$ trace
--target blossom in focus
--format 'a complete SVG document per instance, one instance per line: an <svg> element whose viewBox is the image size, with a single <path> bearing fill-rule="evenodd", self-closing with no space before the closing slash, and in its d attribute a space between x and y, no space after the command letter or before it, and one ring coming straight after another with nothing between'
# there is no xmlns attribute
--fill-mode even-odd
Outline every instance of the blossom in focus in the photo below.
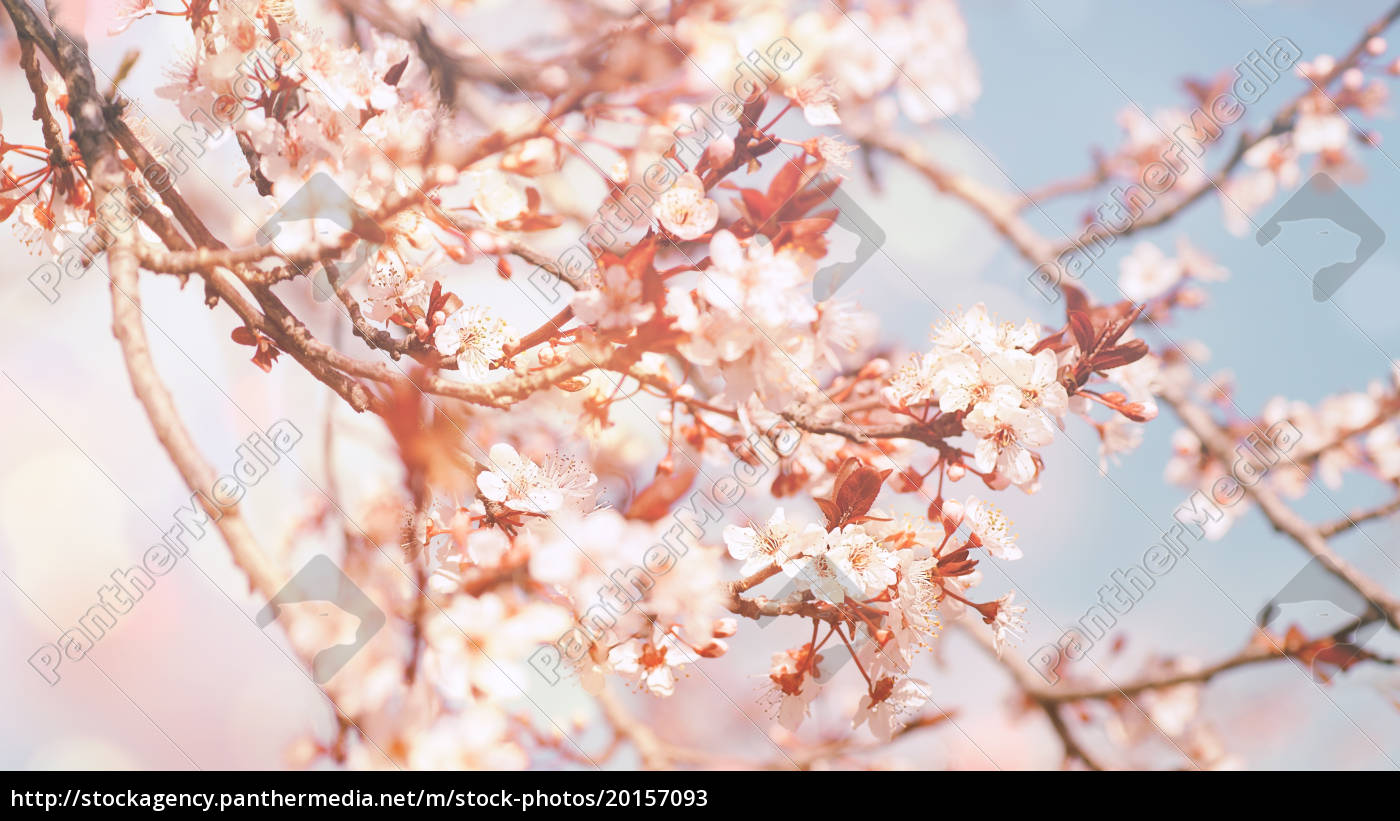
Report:
<svg viewBox="0 0 1400 821"><path fill-rule="evenodd" d="M1023 606L1011 604L1015 595L1014 591L1006 594L996 601L996 614L991 623L994 634L994 642L999 656L1010 643L1020 638L1026 627L1023 617L1027 609Z"/></svg>
<svg viewBox="0 0 1400 821"><path fill-rule="evenodd" d="M741 527L731 524L724 529L723 536L730 555L744 563L740 572L747 576L774 564L780 564L788 559L798 544L798 529L787 520L783 510L780 506L771 515L766 525L759 527Z"/></svg>
<svg viewBox="0 0 1400 821"><path fill-rule="evenodd" d="M656 696L667 697L673 694L676 682L676 670L688 663L687 653L676 639L658 628L654 630L650 641L632 639L612 648L607 661L617 673L635 677L640 686Z"/></svg>
<svg viewBox="0 0 1400 821"><path fill-rule="evenodd" d="M1010 386L1004 385L998 387L991 398L978 404L965 419L966 428L980 438L975 451L975 461L979 470L986 471L996 470L1005 476L1014 484L1028 482L1035 476L1036 468L1029 448L1047 446L1053 439L1053 427L1043 411L1020 408L1020 393Z"/></svg>
<svg viewBox="0 0 1400 821"><path fill-rule="evenodd" d="M990 554L1000 559L1013 560L1023 557L1022 551L1016 544L1016 537L1010 533L1011 523L1002 512L985 501L975 496L970 496L965 505L965 521L975 536L974 543L985 547Z"/></svg>
<svg viewBox="0 0 1400 821"><path fill-rule="evenodd" d="M553 454L539 464L521 455L509 444L499 443L491 447L488 456L489 469L478 475L477 484L485 499L503 504L510 509L539 514L551 514L564 510L582 513L591 508L596 494L597 477L579 460Z"/></svg>
<svg viewBox="0 0 1400 821"><path fill-rule="evenodd" d="M368 297L363 304L366 317L375 321L384 321L402 310L427 306L428 289L425 283L408 272L403 258L398 252L384 247L378 252L374 269L370 274L368 286Z"/></svg>
<svg viewBox="0 0 1400 821"><path fill-rule="evenodd" d="M685 173L666 192L661 195L653 206L653 214L667 231L682 240L694 240L712 230L718 221L719 204L708 198L701 179L693 173Z"/></svg>
<svg viewBox="0 0 1400 821"><path fill-rule="evenodd" d="M481 382L487 379L493 366L504 356L505 348L515 339L511 329L504 320L493 318L485 307L473 306L460 309L452 314L434 332L434 344L440 353L456 358L460 373L470 382Z"/></svg>
<svg viewBox="0 0 1400 821"><path fill-rule="evenodd" d="M883 677L876 681L872 687L873 693L867 693L862 697L853 722L853 728L868 722L872 735L878 740L888 742L901 724L901 717L917 710L928 701L928 683L905 675Z"/></svg>
<svg viewBox="0 0 1400 821"><path fill-rule="evenodd" d="M829 535L824 557L829 563L847 594L854 598L874 597L896 582L895 568L899 557L881 548L861 525L847 525L838 532Z"/></svg>

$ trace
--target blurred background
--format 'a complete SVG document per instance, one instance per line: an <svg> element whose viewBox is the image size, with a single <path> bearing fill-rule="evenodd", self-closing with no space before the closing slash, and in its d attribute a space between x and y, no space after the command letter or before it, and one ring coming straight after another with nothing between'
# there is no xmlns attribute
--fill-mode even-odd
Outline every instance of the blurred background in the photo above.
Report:
<svg viewBox="0 0 1400 821"><path fill-rule="evenodd" d="M100 270L60 283L60 300L50 304L25 278L41 260L6 227L0 234L0 419L0 658L9 659L0 683L1 767L258 768L286 766L291 742L332 726L332 710L289 653L276 627L260 631L250 618L261 607L214 533L201 540L81 662L64 662L52 687L27 662L95 603L111 572L137 564L190 498L132 393L110 326L108 283ZM1113 149L1122 139L1117 117L1125 109L1192 108L1182 79L1215 77L1283 36L1308 58L1343 52L1388 3L1190 1L1137 5L1096 0L979 0L960 3L984 90L970 113L916 132L938 161L1006 191L1027 190L1092 169L1092 148ZM1383 150L1361 152L1367 175L1345 189L1391 236L1329 303L1314 302L1310 283L1290 262L1318 253L1308 242L1266 248L1226 230L1219 203L1210 196L1177 220L1115 245L1083 284L1100 299L1115 298L1118 263L1142 237L1169 251L1183 235L1229 270L1229 280L1210 287L1205 309L1178 313L1166 331L1174 341L1201 340L1212 350L1205 368L1234 382L1238 404L1251 414L1276 395L1312 402L1386 378L1399 349L1400 166ZM248 492L243 506L261 542L275 546L294 538L298 521L316 509L326 467L321 435L329 418L341 434L336 467L346 498L364 498L396 481L381 469L387 436L373 418L358 418L287 358L266 375L248 363L248 349L230 342L225 311L213 322L198 287L181 290L173 277L146 276L142 288L153 354L201 448L220 473L232 471L240 441L280 419L291 420L305 437ZM1103 473L1093 431L1073 424L1044 454L1049 469L1040 494L998 493L1026 553L1017 563L983 563L988 591L1015 589L1031 629L1014 654L1026 658L1084 615L1114 571L1138 564L1188 493L1162 477L1177 421L1165 407L1139 448ZM1030 270L978 217L884 157L876 162L878 187L856 172L847 189L887 234L886 245L842 289L879 317L884 335L919 350L941 312L982 302L1003 319L1060 325L1064 307L1047 303L1027 281ZM1229 672L1206 687L1202 709L1240 765L1249 768L1394 768L1400 755L1395 675L1363 668L1321 686L1290 662ZM1244 646L1259 608L1304 566L1305 555L1254 512L1217 541L1203 541L1114 627L1122 647L1103 640L1091 652L1095 663L1121 683L1154 653L1215 660ZM957 711L956 726L914 734L889 750L907 765L964 768L1056 767L1061 749L1041 716L1007 709L1014 692L1005 673L961 635L950 632L941 651L946 664L927 675L936 707ZM142 52L123 88L155 121L173 127L179 112L153 92L189 28L182 19L152 18L110 39L111 1L69 2L83 9L94 61L110 76L131 48ZM707 673L755 719L729 725L732 745L762 752L770 722L752 703L775 640L759 630L745 630L727 659L707 664ZM1394 523L1380 520L1337 540L1337 550L1389 589L1400 590ZM34 136L29 94L8 23L0 28L0 110L8 139ZM528 2L460 5L451 12L490 47L533 13ZM1316 522L1386 498L1385 489L1354 478L1340 491L1311 494L1297 508ZM181 184L212 209L241 158L226 139ZM1045 234L1058 237L1105 197L1101 192L1031 215ZM577 693L536 683L532 697L565 727L587 704ZM1303 86L1287 76L1247 110L1240 124L1256 128ZM733 712L720 695L691 691L662 709ZM232 192L257 215L256 195L246 181ZM1137 763L1159 767L1173 759L1166 749ZM1366 124L1390 133L1392 110ZM1383 634L1373 647L1396 649L1400 643ZM815 719L834 726L847 719L833 712ZM1089 745L1102 727L1081 729ZM233 232L249 242L252 223Z"/></svg>

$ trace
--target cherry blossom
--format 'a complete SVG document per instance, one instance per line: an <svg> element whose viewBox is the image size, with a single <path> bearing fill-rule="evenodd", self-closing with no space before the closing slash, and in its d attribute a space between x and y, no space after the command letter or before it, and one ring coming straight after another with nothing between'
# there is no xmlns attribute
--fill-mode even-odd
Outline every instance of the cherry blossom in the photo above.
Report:
<svg viewBox="0 0 1400 821"><path fill-rule="evenodd" d="M1123 260L1119 284L1125 295L1137 302L1145 302L1164 293L1182 279L1183 267L1179 261L1167 258L1157 246L1145 241L1135 246L1131 254Z"/></svg>
<svg viewBox="0 0 1400 821"><path fill-rule="evenodd" d="M975 496L970 496L965 505L966 521L974 536L971 543L985 547L990 554L1000 559L1013 560L1021 558L1022 552L1015 542L1015 536L1009 532L1011 525L1009 521L1001 511Z"/></svg>
<svg viewBox="0 0 1400 821"><path fill-rule="evenodd" d="M632 327L650 319L655 311L655 306L642 300L642 282L629 276L625 266L613 265L606 270L600 287L576 292L571 301L575 316L581 321L608 330Z"/></svg>
<svg viewBox="0 0 1400 821"><path fill-rule="evenodd" d="M513 340L513 332L503 320L492 317L484 306L475 306L454 311L435 331L434 342L439 352L447 356L455 357L462 376L471 381L482 381L488 378L492 369L504 355L505 348Z"/></svg>
<svg viewBox="0 0 1400 821"><path fill-rule="evenodd" d="M688 173L680 176L676 181L658 200L653 209L653 214L667 231L683 240L694 240L712 230L718 220L719 204L708 198L703 184L695 174Z"/></svg>
<svg viewBox="0 0 1400 821"><path fill-rule="evenodd" d="M792 552L802 549L797 528L787 520L783 510L780 506L773 513L765 525L759 528L730 525L725 528L724 539L730 555L744 563L740 572L746 576L774 564L781 564L788 560Z"/></svg>
<svg viewBox="0 0 1400 821"><path fill-rule="evenodd" d="M916 710L928 701L927 682L907 677L897 679L888 675L876 682L872 692L863 696L853 723L854 728L868 722L872 735L880 741L889 741L900 725L901 717Z"/></svg>
<svg viewBox="0 0 1400 821"><path fill-rule="evenodd" d="M491 467L477 476L477 484L485 498L513 509L531 513L550 514L567 509L585 513L592 506L597 478L579 461L554 454L547 456L540 464L521 456L510 444L501 443L492 446L488 456Z"/></svg>
<svg viewBox="0 0 1400 821"><path fill-rule="evenodd" d="M633 639L613 648L609 655L609 663L617 673L635 676L639 685L655 695L664 697L673 694L676 683L676 671L683 668L688 662L685 652L673 637L657 630L649 641Z"/></svg>

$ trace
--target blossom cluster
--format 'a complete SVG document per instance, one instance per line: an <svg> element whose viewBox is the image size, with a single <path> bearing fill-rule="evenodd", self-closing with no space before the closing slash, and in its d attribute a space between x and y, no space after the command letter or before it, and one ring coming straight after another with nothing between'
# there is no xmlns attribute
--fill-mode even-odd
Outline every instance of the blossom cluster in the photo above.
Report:
<svg viewBox="0 0 1400 821"><path fill-rule="evenodd" d="M1316 488L1325 493L1341 488L1349 473L1368 477L1387 486L1400 486L1400 428L1393 419L1400 401L1400 370L1393 369L1390 381L1373 381L1366 390L1334 394L1312 404L1277 396L1265 404L1256 418L1243 420L1232 427L1242 441L1260 431L1276 430L1284 424L1296 438L1289 451L1256 468L1261 485L1287 499L1300 499ZM1207 452L1196 433L1182 428L1172 435L1172 455L1165 468L1165 477L1174 484L1207 491L1229 475L1234 466L1223 464ZM1244 502L1219 506L1222 515L1202 523L1208 539L1221 539L1250 507L1247 498ZM1226 383L1213 392L1212 401L1233 408L1230 386Z"/></svg>

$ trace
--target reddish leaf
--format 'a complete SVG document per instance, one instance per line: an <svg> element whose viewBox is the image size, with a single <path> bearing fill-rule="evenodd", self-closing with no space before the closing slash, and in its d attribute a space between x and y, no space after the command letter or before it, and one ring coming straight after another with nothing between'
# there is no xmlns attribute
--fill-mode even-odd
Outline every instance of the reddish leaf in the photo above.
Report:
<svg viewBox="0 0 1400 821"><path fill-rule="evenodd" d="M391 67L384 75L383 80L387 85L396 86L401 79L409 63L410 57L406 55L403 59Z"/></svg>
<svg viewBox="0 0 1400 821"><path fill-rule="evenodd" d="M760 224L767 220L774 209L766 196L757 190L745 188L739 191L743 204L748 211L748 218L755 224Z"/></svg>
<svg viewBox="0 0 1400 821"><path fill-rule="evenodd" d="M694 467L687 466L668 473L657 476L652 483L637 494L626 511L626 518L652 522L658 521L665 516L676 501L690 489L697 472Z"/></svg>
<svg viewBox="0 0 1400 821"><path fill-rule="evenodd" d="M1095 336L1093 326L1087 314L1079 311L1073 311L1068 314L1068 326L1082 354L1092 353Z"/></svg>
<svg viewBox="0 0 1400 821"><path fill-rule="evenodd" d="M804 173L804 157L800 156L790 161L775 175L768 188L767 197L770 203L777 203L779 208L790 199L796 192L803 181Z"/></svg>
<svg viewBox="0 0 1400 821"><path fill-rule="evenodd" d="M1124 344L1115 346L1099 352L1093 358L1092 366L1094 370L1109 370L1129 364L1140 359L1149 352L1148 344L1142 340L1133 340Z"/></svg>

